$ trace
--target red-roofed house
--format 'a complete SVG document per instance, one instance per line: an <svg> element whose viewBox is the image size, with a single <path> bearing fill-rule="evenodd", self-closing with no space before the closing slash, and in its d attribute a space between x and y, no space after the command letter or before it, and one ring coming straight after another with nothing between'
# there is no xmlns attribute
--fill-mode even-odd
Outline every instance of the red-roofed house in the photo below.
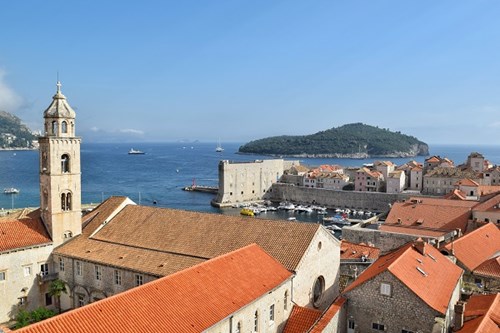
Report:
<svg viewBox="0 0 500 333"><path fill-rule="evenodd" d="M373 170L364 167L356 171L355 186L355 191L359 191L376 192L380 191L384 178L381 172Z"/></svg>
<svg viewBox="0 0 500 333"><path fill-rule="evenodd" d="M500 230L493 223L489 223L469 233L444 246L442 253L449 255L453 255L457 260L457 264L465 270L464 280L465 288L472 291L500 292L500 265L499 261L500 253Z"/></svg>
<svg viewBox="0 0 500 333"><path fill-rule="evenodd" d="M378 331L397 332L434 332L433 329L440 328L439 332L446 332L453 320L453 305L459 300L462 269L455 265L431 245L420 240L409 244L381 257L369 267L350 285L344 290L343 295L347 300L347 318L348 332L374 332Z"/></svg>
<svg viewBox="0 0 500 333"><path fill-rule="evenodd" d="M459 302L455 307L455 319L454 332L461 333L496 333L500 332L500 294L487 295L473 295L465 302Z"/></svg>
<svg viewBox="0 0 500 333"><path fill-rule="evenodd" d="M340 249L340 289L341 291L349 284L353 281L370 265L380 257L380 249L363 243L359 244L349 242L342 239Z"/></svg>
<svg viewBox="0 0 500 333"><path fill-rule="evenodd" d="M290 298L293 274L256 244L253 244L171 275L119 294L18 330L19 333L45 333L122 332L170 332L174 333L185 332L279 332L290 314L292 305Z"/></svg>
<svg viewBox="0 0 500 333"><path fill-rule="evenodd" d="M487 200L475 206L472 211L473 219L476 221L487 222L491 222L500 227L500 193Z"/></svg>

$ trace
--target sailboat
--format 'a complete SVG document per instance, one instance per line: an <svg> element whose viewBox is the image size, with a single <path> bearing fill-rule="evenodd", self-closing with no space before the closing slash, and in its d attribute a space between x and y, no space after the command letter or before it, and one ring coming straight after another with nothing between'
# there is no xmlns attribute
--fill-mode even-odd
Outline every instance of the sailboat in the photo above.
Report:
<svg viewBox="0 0 500 333"><path fill-rule="evenodd" d="M224 150L225 149L221 146L220 141L220 137L218 143L218 144L215 150L217 152L223 152Z"/></svg>

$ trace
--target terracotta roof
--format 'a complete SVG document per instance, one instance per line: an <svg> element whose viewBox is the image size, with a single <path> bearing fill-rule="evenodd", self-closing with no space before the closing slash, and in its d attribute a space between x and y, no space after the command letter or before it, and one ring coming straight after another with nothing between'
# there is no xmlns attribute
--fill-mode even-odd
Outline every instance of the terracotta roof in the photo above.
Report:
<svg viewBox="0 0 500 333"><path fill-rule="evenodd" d="M473 231L468 233L456 240L444 246L450 254L453 249L454 256L470 271L472 271L480 265L497 254L500 250L500 231L496 226L491 223L489 223Z"/></svg>
<svg viewBox="0 0 500 333"><path fill-rule="evenodd" d="M473 207L477 205L477 201L471 201L463 202L441 198L425 197L410 197L406 202L414 203L416 201L420 204L440 206L453 207L465 207L469 208Z"/></svg>
<svg viewBox="0 0 500 333"><path fill-rule="evenodd" d="M438 238L444 236L451 231L426 228L418 226L390 225L383 224L377 229L385 232L403 234L408 235L412 235L416 237L433 238Z"/></svg>
<svg viewBox="0 0 500 333"><path fill-rule="evenodd" d="M16 331L20 333L31 332L35 333L60 332L68 333L91 332L201 332L226 318L230 315L281 285L293 276L290 272L258 246L253 244L185 270L77 309L65 313Z"/></svg>
<svg viewBox="0 0 500 333"><path fill-rule="evenodd" d="M478 187L479 185L478 183L468 178L466 178L458 181L455 185L463 186L474 187Z"/></svg>
<svg viewBox="0 0 500 333"><path fill-rule="evenodd" d="M296 305L294 305L291 313L288 319L284 328L283 333L305 333L309 331L313 325L320 317L322 313L319 310L301 307Z"/></svg>
<svg viewBox="0 0 500 333"><path fill-rule="evenodd" d="M500 194L500 186L498 185L480 185L478 189L478 191L480 194L482 196L495 193Z"/></svg>
<svg viewBox="0 0 500 333"><path fill-rule="evenodd" d="M442 159L436 156L431 156L431 157L426 159L425 162L432 163L439 163L441 160Z"/></svg>
<svg viewBox="0 0 500 333"><path fill-rule="evenodd" d="M9 216L0 218L0 252L6 251L14 249L27 247L44 244L53 243L39 215L39 209L28 214L24 214L20 213L11 217Z"/></svg>
<svg viewBox="0 0 500 333"><path fill-rule="evenodd" d="M470 169L463 169L452 167L438 167L428 172L423 176L426 178L430 177L445 178L458 178L462 179L466 178L475 179L479 179L480 177L479 173L474 171Z"/></svg>
<svg viewBox="0 0 500 333"><path fill-rule="evenodd" d="M447 311L451 296L456 286L459 281L463 271L444 256L436 249L430 245L423 243L425 256L414 247L416 243L406 245L386 255L382 256L365 270L361 274L358 278L343 291L343 295L356 288L383 272L388 271L398 279L416 295L432 308L437 311L443 314ZM425 272L425 275L420 272Z"/></svg>
<svg viewBox="0 0 500 333"><path fill-rule="evenodd" d="M392 178L400 178L403 172L404 171L399 170L397 171L390 172L388 176Z"/></svg>
<svg viewBox="0 0 500 333"><path fill-rule="evenodd" d="M380 254L380 249L370 246L363 244L357 244L349 242L342 240L340 250L340 259L351 259L356 258L356 259L360 258L364 255L368 259L377 259Z"/></svg>
<svg viewBox="0 0 500 333"><path fill-rule="evenodd" d="M500 215L500 194L497 195L477 205L473 208L473 211L488 212L498 212Z"/></svg>
<svg viewBox="0 0 500 333"><path fill-rule="evenodd" d="M443 197L444 199L455 200L467 200L466 195L464 192L457 189L455 189L453 190L444 196Z"/></svg>
<svg viewBox="0 0 500 333"><path fill-rule="evenodd" d="M461 329L455 331L458 333L498 333L500 330L500 294L494 294L490 295L475 295L471 296L466 304L464 313L465 321Z"/></svg>
<svg viewBox="0 0 500 333"><path fill-rule="evenodd" d="M119 257L130 258L130 268L161 275L171 266L171 259L174 264L172 269L183 268L237 249L252 243L258 244L290 270L295 270L313 238L321 226L317 224L261 219L248 219L243 217L132 205L126 205L115 217L111 219L98 231L94 232L106 219L106 213L100 213L85 227L82 235L62 245L53 252L57 254L81 258L113 266L123 266L125 261ZM114 211L121 200L112 204L103 203L107 211ZM142 260L133 261L133 256L153 258L151 262ZM163 267L157 268L160 263Z"/></svg>
<svg viewBox="0 0 500 333"><path fill-rule="evenodd" d="M314 326L309 332L312 333L321 333L327 326L330 322L341 309L346 301L346 299L342 297L338 297L332 305L327 309Z"/></svg>
<svg viewBox="0 0 500 333"><path fill-rule="evenodd" d="M473 273L476 275L479 275L492 278L500 279L500 254L495 257L487 260L474 269Z"/></svg>
<svg viewBox="0 0 500 333"><path fill-rule="evenodd" d="M375 178L379 178L383 176L384 175L380 172L375 170L371 170L365 167L362 168L357 171L358 172L368 174L370 176Z"/></svg>
<svg viewBox="0 0 500 333"><path fill-rule="evenodd" d="M459 228L463 231L465 231L468 221L471 216L470 208L465 205L461 205L465 202L456 200L436 199L431 200L417 199L413 199L409 201L394 203L386 219L385 225L391 225L416 226L430 229L451 230ZM439 204L433 204L439 200Z"/></svg>

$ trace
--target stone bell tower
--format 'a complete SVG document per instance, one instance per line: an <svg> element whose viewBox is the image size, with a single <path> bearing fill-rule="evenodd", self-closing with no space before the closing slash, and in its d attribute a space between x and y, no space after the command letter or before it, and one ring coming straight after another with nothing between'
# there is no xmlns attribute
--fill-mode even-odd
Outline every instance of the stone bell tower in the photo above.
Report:
<svg viewBox="0 0 500 333"><path fill-rule="evenodd" d="M58 80L56 93L51 104L44 112L44 134L39 139L40 163L40 200L41 216L53 241L54 246L58 246L72 237L81 233L81 185L80 148L81 138L75 136L75 113L68 103L65 96L61 92L61 85Z"/></svg>

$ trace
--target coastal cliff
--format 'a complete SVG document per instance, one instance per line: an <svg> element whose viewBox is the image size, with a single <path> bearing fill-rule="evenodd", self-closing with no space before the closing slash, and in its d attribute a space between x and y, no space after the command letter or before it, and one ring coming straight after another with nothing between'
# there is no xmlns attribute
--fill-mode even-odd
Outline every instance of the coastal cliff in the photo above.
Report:
<svg viewBox="0 0 500 333"><path fill-rule="evenodd" d="M240 147L238 152L242 154L255 154L304 158L353 158L360 159L378 157L404 157L425 156L429 154L429 146L415 137L360 123L345 125L305 136L276 136L252 141Z"/></svg>

